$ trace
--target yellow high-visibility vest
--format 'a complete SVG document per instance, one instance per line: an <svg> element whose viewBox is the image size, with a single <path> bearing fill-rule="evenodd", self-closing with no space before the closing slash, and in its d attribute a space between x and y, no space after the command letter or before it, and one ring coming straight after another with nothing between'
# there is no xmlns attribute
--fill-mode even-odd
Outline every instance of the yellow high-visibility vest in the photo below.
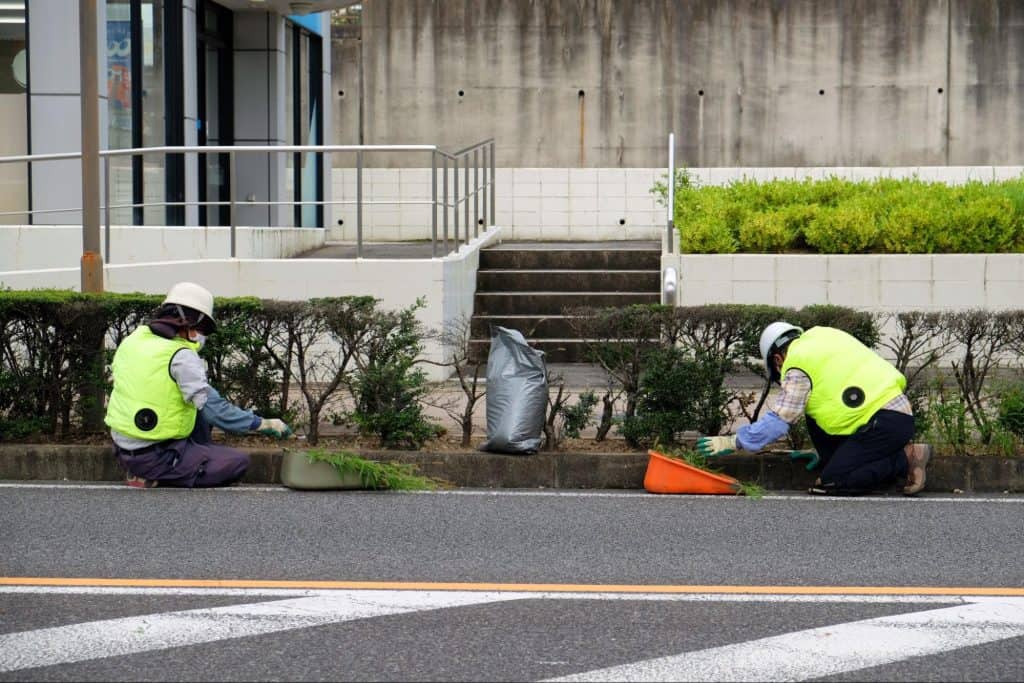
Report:
<svg viewBox="0 0 1024 683"><path fill-rule="evenodd" d="M198 412L193 404L186 402L176 382L170 373L170 364L175 354L183 349L198 351L199 344L177 337L167 339L153 333L147 325L142 325L121 342L115 353L112 364L113 388L108 404L105 422L110 428L128 437L157 441L186 438L193 430Z"/></svg>
<svg viewBox="0 0 1024 683"><path fill-rule="evenodd" d="M907 380L894 366L848 333L829 327L812 327L790 343L782 370L783 377L789 369L799 369L810 377L812 386L805 412L827 433L837 435L849 435L868 422L872 415L905 390Z"/></svg>

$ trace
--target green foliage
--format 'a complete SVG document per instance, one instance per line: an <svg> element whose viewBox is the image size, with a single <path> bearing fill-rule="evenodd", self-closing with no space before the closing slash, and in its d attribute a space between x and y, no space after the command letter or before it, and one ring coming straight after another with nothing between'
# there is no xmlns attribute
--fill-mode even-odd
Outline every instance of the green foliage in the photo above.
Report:
<svg viewBox="0 0 1024 683"><path fill-rule="evenodd" d="M714 473L721 473L720 468L714 466L709 458L694 450L675 447L666 447L659 443L655 443L655 449L663 455L683 462L693 467ZM763 498L765 489L756 483L742 480L737 480L739 484L738 494L757 499Z"/></svg>
<svg viewBox="0 0 1024 683"><path fill-rule="evenodd" d="M572 438L579 438L581 431L591 424L593 417L593 412L599 400L594 391L585 391L579 395L577 402L571 405L564 405L561 409L563 424L561 430L565 437Z"/></svg>
<svg viewBox="0 0 1024 683"><path fill-rule="evenodd" d="M434 490L441 484L438 480L417 475L415 466L407 464L379 462L365 459L346 451L327 451L315 449L307 451L307 456L311 462L325 462L331 465L342 475L350 473L358 474L365 488L376 490Z"/></svg>
<svg viewBox="0 0 1024 683"><path fill-rule="evenodd" d="M936 386L930 404L931 428L930 439L946 444L956 454L967 454L970 441L970 435L967 404L960 394L950 394L940 381Z"/></svg>
<svg viewBox="0 0 1024 683"><path fill-rule="evenodd" d="M1015 251L1024 246L1024 178L992 183L971 182L957 186L911 179L882 178L858 183L833 177L821 180L736 181L726 187L698 185L688 172L680 171L676 179L674 216L682 253L771 253L810 249L822 253L979 253ZM667 187L663 180L651 188L664 206L667 200Z"/></svg>
<svg viewBox="0 0 1024 683"><path fill-rule="evenodd" d="M877 346L880 341L880 332L876 318L872 313L842 306L823 304L816 304L806 306L798 311L790 321L805 329L817 326L826 326L835 328L845 331L870 348Z"/></svg>
<svg viewBox="0 0 1024 683"><path fill-rule="evenodd" d="M415 305L398 312L379 312L369 329L359 353L354 356L357 368L349 383L356 403L351 418L363 433L377 436L384 447L418 449L429 439L439 435L439 427L425 420L420 400L427 392L425 374L415 366L422 347L423 332L415 317L416 311L424 305L422 300Z"/></svg>
<svg viewBox="0 0 1024 683"><path fill-rule="evenodd" d="M619 430L632 446L642 446L654 443L677 444L677 433L692 430L705 434L718 434L728 416L726 407L731 395L724 389L724 373L721 364L714 359L702 354L694 356L678 348L666 347L650 354L641 380L636 416L625 416Z"/></svg>
<svg viewBox="0 0 1024 683"><path fill-rule="evenodd" d="M998 423L1001 428L1020 438L1024 438L1024 382L1017 382L1002 388L997 394L997 405Z"/></svg>

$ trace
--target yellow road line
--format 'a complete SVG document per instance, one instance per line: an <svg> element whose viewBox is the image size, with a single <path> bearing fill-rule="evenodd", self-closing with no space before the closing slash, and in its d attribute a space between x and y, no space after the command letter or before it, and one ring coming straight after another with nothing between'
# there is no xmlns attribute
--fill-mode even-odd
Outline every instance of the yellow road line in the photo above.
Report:
<svg viewBox="0 0 1024 683"><path fill-rule="evenodd" d="M107 587L288 589L309 590L343 589L348 590L485 591L587 593L717 594L772 595L858 595L899 596L913 595L936 596L1001 596L1024 597L1024 587L874 586L776 586L754 585L681 585L590 584L516 583L355 581L254 580L236 579L157 579L54 577L0 577L0 586Z"/></svg>

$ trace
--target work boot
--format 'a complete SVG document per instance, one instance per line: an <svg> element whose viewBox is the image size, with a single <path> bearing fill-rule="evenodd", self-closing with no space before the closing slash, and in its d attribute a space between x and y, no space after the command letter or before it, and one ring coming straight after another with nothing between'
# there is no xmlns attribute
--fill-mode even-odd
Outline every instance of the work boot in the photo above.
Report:
<svg viewBox="0 0 1024 683"><path fill-rule="evenodd" d="M926 481L926 469L932 454L932 447L928 444L909 444L905 449L907 460L907 479L903 491L904 495L914 496L924 489Z"/></svg>
<svg viewBox="0 0 1024 683"><path fill-rule="evenodd" d="M125 481L126 485L136 488L156 488L160 483L156 480L149 480L127 473Z"/></svg>

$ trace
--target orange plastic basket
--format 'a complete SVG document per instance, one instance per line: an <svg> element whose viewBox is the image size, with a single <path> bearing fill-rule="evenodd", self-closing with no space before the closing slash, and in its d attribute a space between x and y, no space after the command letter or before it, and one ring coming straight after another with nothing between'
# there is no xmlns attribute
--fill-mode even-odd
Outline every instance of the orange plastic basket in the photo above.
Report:
<svg viewBox="0 0 1024 683"><path fill-rule="evenodd" d="M662 494L739 494L741 487L737 480L726 475L717 474L690 465L680 460L668 457L653 450L649 450L649 460L644 480L644 487L648 492Z"/></svg>

